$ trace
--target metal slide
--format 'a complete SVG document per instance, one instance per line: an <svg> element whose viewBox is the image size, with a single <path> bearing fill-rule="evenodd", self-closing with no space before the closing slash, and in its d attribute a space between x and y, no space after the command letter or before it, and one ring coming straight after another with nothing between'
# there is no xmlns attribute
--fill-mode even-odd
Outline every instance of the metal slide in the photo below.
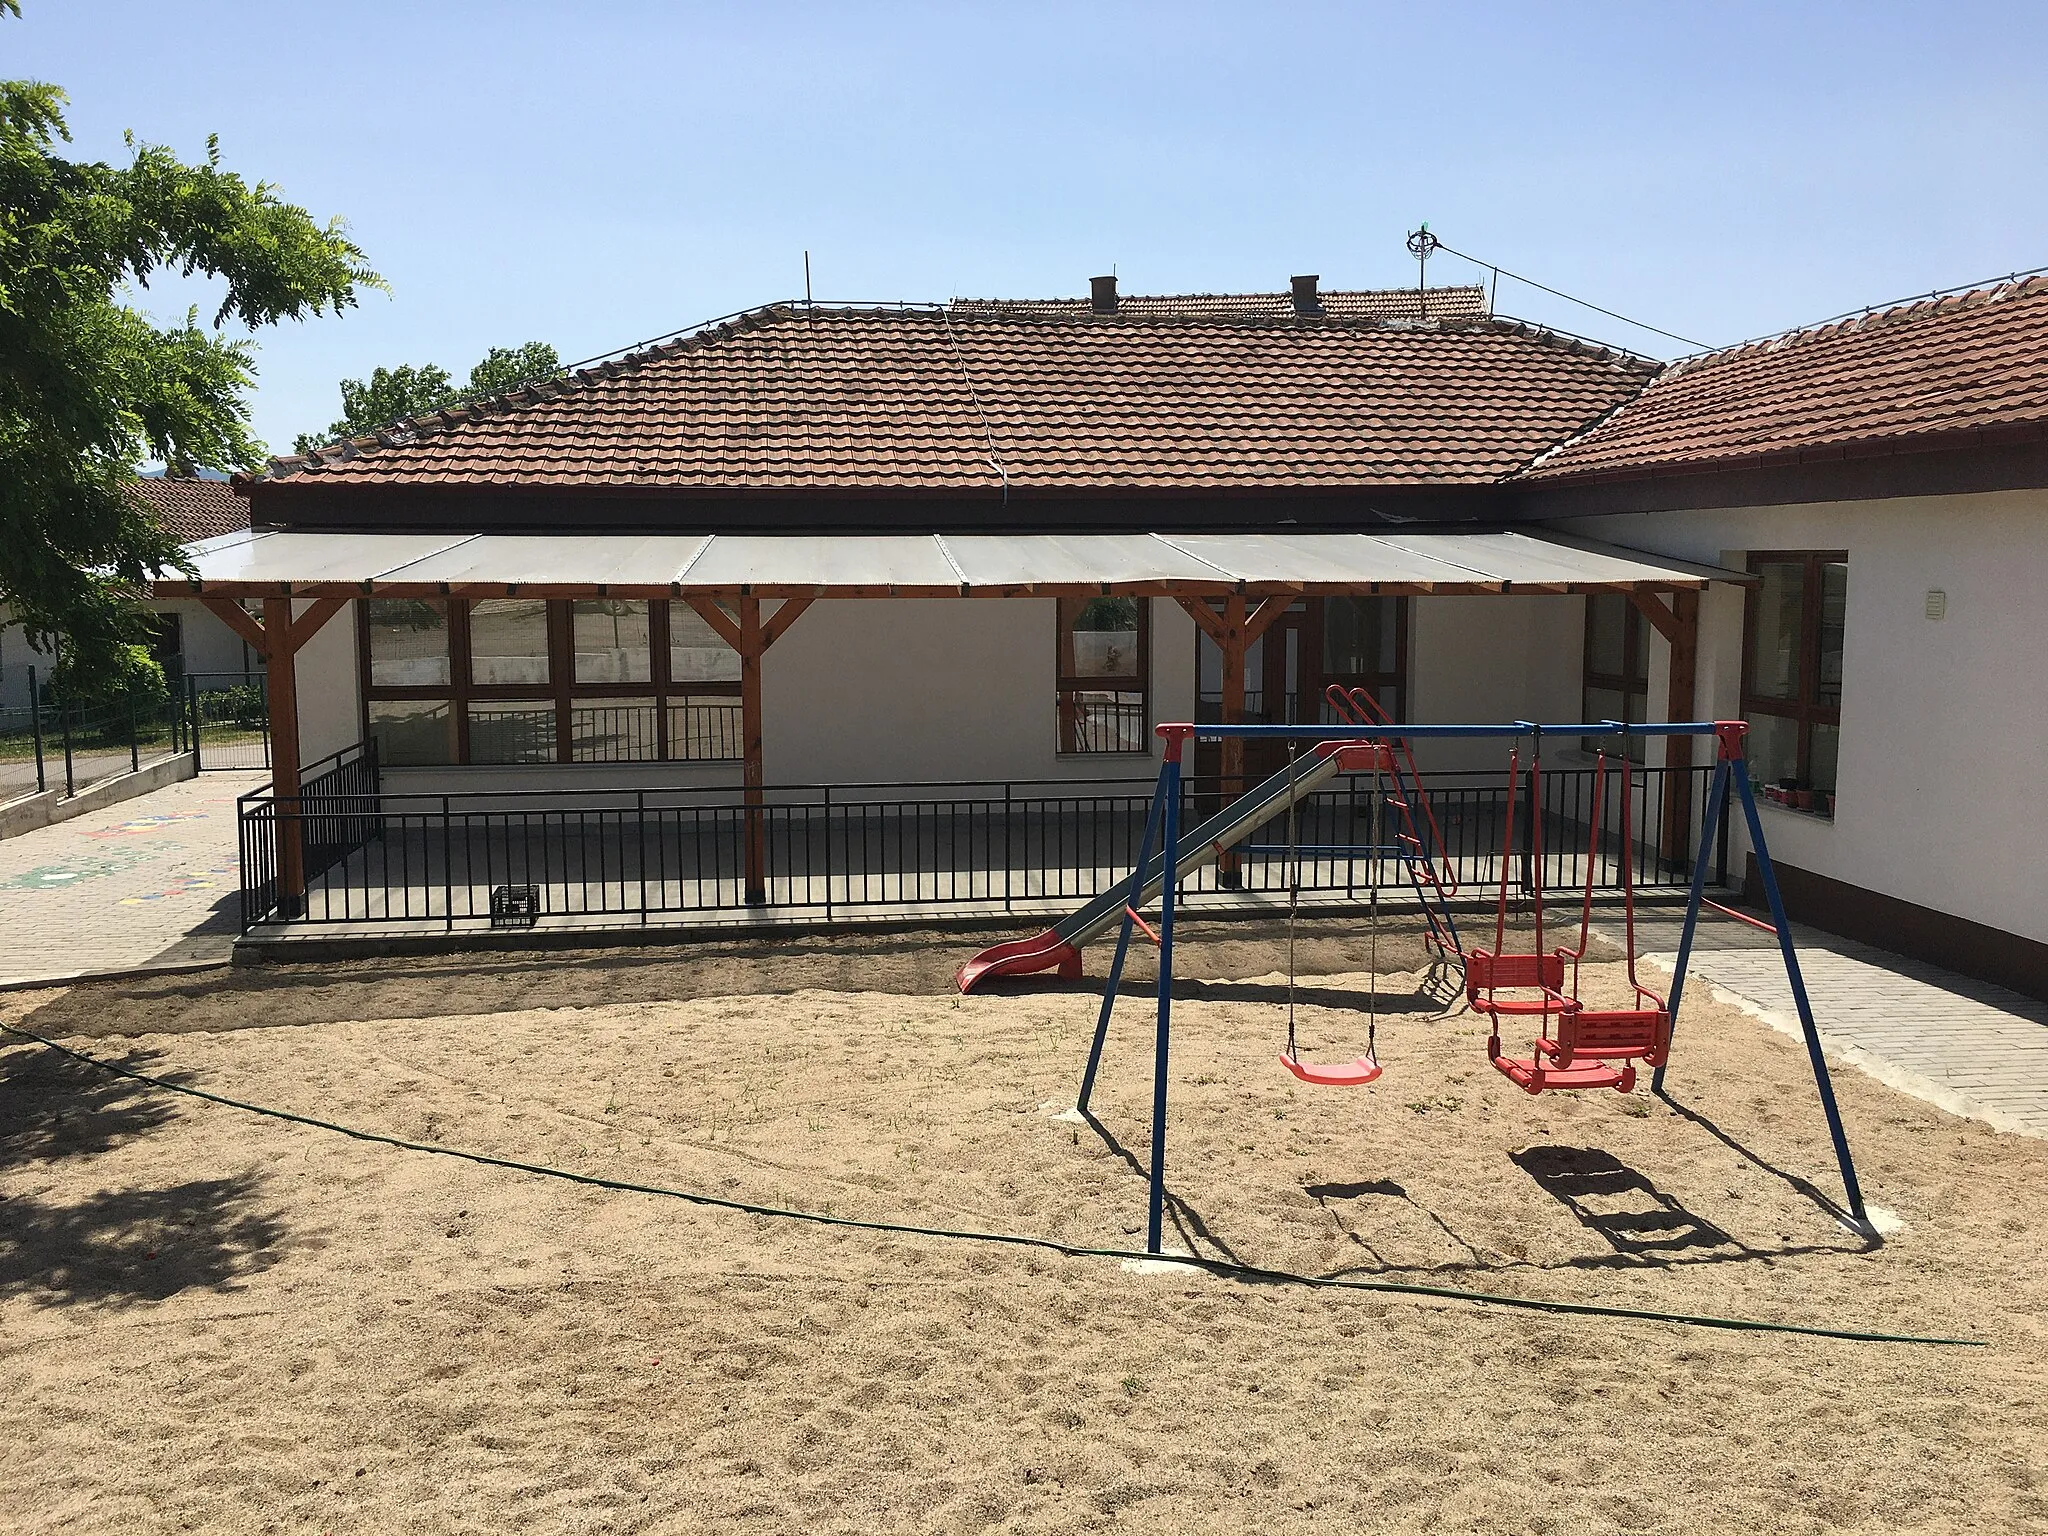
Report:
<svg viewBox="0 0 2048 1536"><path fill-rule="evenodd" d="M1159 894L1164 870L1163 852L1141 876L1135 871L1042 934L1001 944L979 953L956 973L957 990L966 994L988 977L1025 975L1051 970L1070 980L1082 974L1081 946L1121 919L1127 905L1140 908ZM1182 876L1209 864L1295 802L1309 797L1343 771L1369 763L1374 747L1369 743L1326 741L1181 836L1176 865Z"/></svg>

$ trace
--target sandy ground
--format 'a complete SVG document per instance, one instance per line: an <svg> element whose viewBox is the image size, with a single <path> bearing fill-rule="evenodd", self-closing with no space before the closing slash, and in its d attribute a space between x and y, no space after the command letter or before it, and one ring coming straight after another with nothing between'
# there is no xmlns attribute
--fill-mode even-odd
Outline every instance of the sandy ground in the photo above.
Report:
<svg viewBox="0 0 2048 1536"><path fill-rule="evenodd" d="M1271 933L1219 925L1187 946L1191 982L1177 1011L1170 1147L1177 1240L1259 1265L1609 1303L1985 1339L1968 1351L1721 1332L1124 1270L1114 1262L774 1222L391 1150L143 1089L21 1045L0 1052L0 1525L46 1531L1327 1530L1331 1531L2048 1531L2048 1281L2039 1258L2048 1146L1959 1121L1847 1071L1837 1079L1869 1193L1907 1226L1875 1246L1834 1221L1826 1137L1798 1045L1700 997L1685 1009L1671 1106L1641 1094L1526 1097L1487 1067L1477 1021L1438 1005L1411 938L1381 944L1382 1082L1355 1092L1305 1089L1277 1065L1285 996ZM1097 1101L1101 1131L1045 1115L1071 1099L1095 1005L1086 987L956 1000L942 988L972 942L903 934L662 954L386 961L0 997L0 1016L193 1085L404 1135L600 1174L848 1215L1025 1231L1120 1247L1141 1238L1150 1064L1146 999L1122 1000ZM1355 1053L1368 981L1355 937L1334 928L1304 944L1303 1037L1315 1055ZM1620 967L1589 967L1589 996L1617 996Z"/></svg>

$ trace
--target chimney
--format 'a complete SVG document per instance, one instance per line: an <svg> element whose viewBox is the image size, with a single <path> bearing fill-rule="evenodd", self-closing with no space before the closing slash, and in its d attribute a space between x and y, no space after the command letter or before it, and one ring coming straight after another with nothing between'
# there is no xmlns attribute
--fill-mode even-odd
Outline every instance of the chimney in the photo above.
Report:
<svg viewBox="0 0 2048 1536"><path fill-rule="evenodd" d="M1095 313L1114 313L1118 308L1117 280L1115 275L1091 277L1091 307Z"/></svg>
<svg viewBox="0 0 2048 1536"><path fill-rule="evenodd" d="M1325 313L1318 294L1319 275L1314 274L1296 275L1291 278L1292 299L1294 311L1298 316L1316 316Z"/></svg>

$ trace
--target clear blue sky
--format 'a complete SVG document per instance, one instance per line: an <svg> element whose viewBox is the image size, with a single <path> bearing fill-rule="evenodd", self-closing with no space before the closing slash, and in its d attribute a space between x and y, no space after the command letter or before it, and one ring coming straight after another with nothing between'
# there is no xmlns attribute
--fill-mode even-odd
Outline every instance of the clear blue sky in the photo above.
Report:
<svg viewBox="0 0 2048 1536"><path fill-rule="evenodd" d="M542 339L577 358L802 290L801 251L811 249L819 298L1076 295L1114 264L1127 292L1274 290L1304 270L1336 288L1410 282L1403 233L1425 218L1452 245L1687 336L1722 343L1904 295L2048 262L2047 8L2034 4L1301 4L688 4L621 1L303 5L294 0L26 0L21 21L0 20L0 69L64 86L80 157L119 157L123 128L196 158L217 132L227 166L270 181L321 217L340 214L394 290L353 312L264 334L255 421L275 451L338 414L337 380L383 364L438 361L460 377L487 346ZM1504 281L1500 310L1666 354L1681 349ZM174 283L149 295L151 308L179 312L191 294ZM1433 282L1472 271L1440 257Z"/></svg>

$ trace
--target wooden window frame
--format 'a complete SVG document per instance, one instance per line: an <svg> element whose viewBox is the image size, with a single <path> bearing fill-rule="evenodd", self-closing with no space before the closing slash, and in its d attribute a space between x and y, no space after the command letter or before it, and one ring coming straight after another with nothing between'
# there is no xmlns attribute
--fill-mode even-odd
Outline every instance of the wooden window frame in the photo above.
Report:
<svg viewBox="0 0 2048 1536"><path fill-rule="evenodd" d="M650 657L650 679L639 683L576 683L573 599L533 599L546 602L549 684L478 684L474 682L469 599L436 597L421 599L447 614L450 684L413 686L374 685L371 681L370 628L370 597L356 604L361 734L367 741L372 700L448 701L453 712L454 760L446 766L526 767L555 766L590 768L641 763L726 763L742 761L738 750L732 757L680 758L673 756L669 718L672 699L695 697L740 697L739 681L677 683L669 676L670 599L647 599ZM473 764L468 709L473 702L547 702L555 709L555 753L547 764ZM577 699L646 698L656 710L656 757L580 762L574 758L573 710Z"/></svg>
<svg viewBox="0 0 2048 1536"><path fill-rule="evenodd" d="M1387 687L1393 687L1397 707L1387 713L1395 723L1408 723L1411 702L1410 633L1413 612L1411 598L1399 595L1355 594L1365 600L1393 604L1394 670L1368 674L1333 675L1324 670L1328 598L1313 599L1308 610L1312 616L1309 629L1315 652L1316 693L1320 696L1333 681L1347 687L1366 686L1384 709Z"/></svg>
<svg viewBox="0 0 2048 1536"><path fill-rule="evenodd" d="M1582 718L1590 722L1596 718L1588 697L1594 689L1622 696L1621 721L1630 724L1645 723L1648 719L1650 684L1649 653L1649 624L1626 592L1589 593L1585 598L1582 652ZM1618 673L1598 671L1594 665L1595 603L1605 598L1619 602L1624 613L1622 671ZM1647 762L1647 738L1630 738L1630 755L1639 765ZM1593 754L1613 745L1612 737L1606 742L1586 737L1581 744L1584 751Z"/></svg>
<svg viewBox="0 0 2048 1536"><path fill-rule="evenodd" d="M1055 662L1056 757L1150 757L1152 749L1152 598L1136 595L1138 654L1136 677L1126 686L1104 686L1124 683L1122 679L1081 676L1071 670L1073 651L1071 640L1073 620L1097 597L1056 597ZM1140 700L1140 746L1134 749L1096 750L1083 745L1077 730L1077 705L1070 696L1084 692L1138 693Z"/></svg>
<svg viewBox="0 0 2048 1536"><path fill-rule="evenodd" d="M1840 705L1830 706L1819 704L1823 575L1823 567L1832 564L1849 565L1849 556L1846 550L1795 550L1787 551L1750 551L1745 568L1759 577L1765 564L1802 564L1798 696L1790 700L1759 695L1754 689L1761 585L1752 586L1745 595L1741 699L1744 719L1756 713L1795 721L1798 727L1794 783L1812 786L1814 726L1823 725L1841 728Z"/></svg>

